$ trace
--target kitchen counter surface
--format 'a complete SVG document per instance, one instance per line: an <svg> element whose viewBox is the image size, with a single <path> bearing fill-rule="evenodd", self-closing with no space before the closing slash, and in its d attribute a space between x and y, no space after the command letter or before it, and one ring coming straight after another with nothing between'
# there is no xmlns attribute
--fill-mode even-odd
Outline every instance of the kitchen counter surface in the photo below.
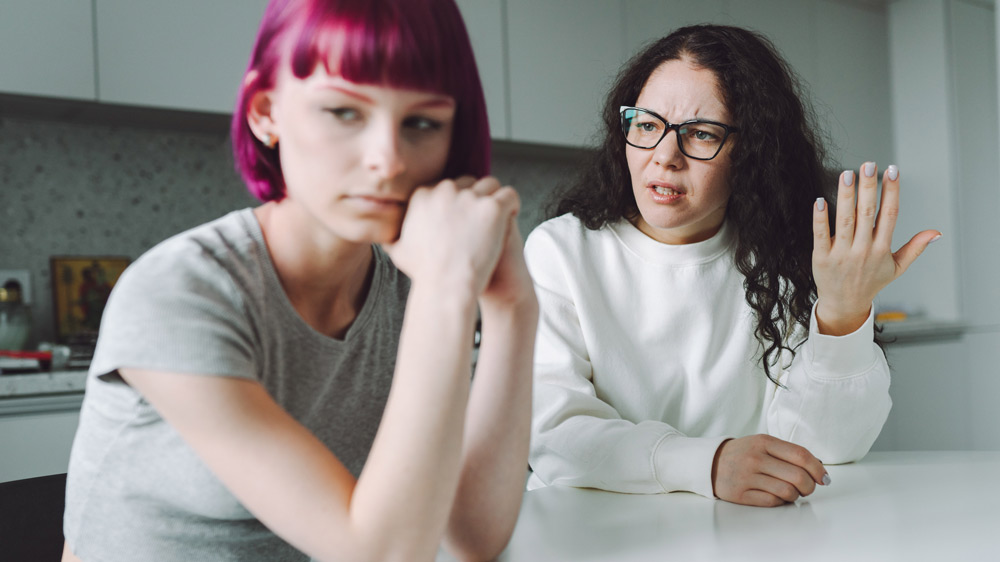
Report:
<svg viewBox="0 0 1000 562"><path fill-rule="evenodd" d="M0 375L0 399L29 397L66 394L83 394L87 374L87 370L67 370L25 374L6 374Z"/></svg>

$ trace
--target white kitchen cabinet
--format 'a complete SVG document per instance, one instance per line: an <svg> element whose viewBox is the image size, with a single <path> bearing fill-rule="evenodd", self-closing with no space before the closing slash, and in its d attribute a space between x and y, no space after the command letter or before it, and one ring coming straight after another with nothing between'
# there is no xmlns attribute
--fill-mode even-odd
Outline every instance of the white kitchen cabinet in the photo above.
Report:
<svg viewBox="0 0 1000 562"><path fill-rule="evenodd" d="M997 32L994 26L994 9L971 1L951 1L949 16L951 57L948 65L953 80L954 142L951 148L957 168L952 179L957 189L957 226L959 230L961 316L969 324L996 328L1000 314L1000 254L996 250L995 237L989 234L995 231L996 218L1000 210L1000 168L996 165L1000 150L1000 119L998 115L998 79L996 54ZM940 143L940 136L928 134L928 142Z"/></svg>
<svg viewBox="0 0 1000 562"><path fill-rule="evenodd" d="M608 88L625 57L623 9L623 0L507 0L511 140L579 147L593 145L595 133L599 132L600 110Z"/></svg>
<svg viewBox="0 0 1000 562"><path fill-rule="evenodd" d="M508 105L506 70L507 59L505 41L505 0L457 0L474 50L480 78L485 95L490 125L491 136L495 139L509 139Z"/></svg>
<svg viewBox="0 0 1000 562"><path fill-rule="evenodd" d="M98 68L98 98L101 102L197 111L231 113L247 63L266 0L175 0L168 2L137 2L133 0L95 0Z"/></svg>
<svg viewBox="0 0 1000 562"><path fill-rule="evenodd" d="M838 164L843 168L857 170L864 161L876 161L883 170L889 163L897 163L893 141L889 60L888 16L884 6L860 5L831 0L820 0L815 6L815 70L808 73L812 98L821 125L831 138L830 155L831 166Z"/></svg>
<svg viewBox="0 0 1000 562"><path fill-rule="evenodd" d="M7 93L88 100L92 101L96 98L92 8L91 0L4 0L0 5L0 92Z"/></svg>
<svg viewBox="0 0 1000 562"><path fill-rule="evenodd" d="M966 344L961 338L910 344L890 344L885 353L891 369L890 394L893 402L892 409L880 435L873 446L873 450L963 450L973 448L970 385L971 374L966 353Z"/></svg>
<svg viewBox="0 0 1000 562"><path fill-rule="evenodd" d="M728 24L727 7L729 3L725 0L704 0L697 2L686 0L625 0L625 23L624 23L626 58L632 56L648 43L660 39L676 29L684 26L705 23Z"/></svg>
<svg viewBox="0 0 1000 562"><path fill-rule="evenodd" d="M67 471L71 448L79 421L79 408L74 410L54 411L16 415L0 415L0 482L15 480L62 473Z"/></svg>

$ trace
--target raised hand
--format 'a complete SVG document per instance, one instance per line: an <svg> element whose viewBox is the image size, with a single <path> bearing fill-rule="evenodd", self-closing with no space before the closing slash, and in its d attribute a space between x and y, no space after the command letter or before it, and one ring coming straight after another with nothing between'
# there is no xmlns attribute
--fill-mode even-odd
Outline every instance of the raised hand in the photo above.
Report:
<svg viewBox="0 0 1000 562"><path fill-rule="evenodd" d="M820 332L829 335L846 335L858 329L867 319L873 301L878 292L902 274L926 248L928 244L941 236L937 230L925 230L915 235L894 254L891 249L892 237L899 211L899 170L891 164L884 174L880 204L877 195L877 166L873 161L861 165L860 174L848 170L841 174L838 188L835 237L830 236L829 212L822 198L814 204L813 217L814 245L812 264L818 297L816 313ZM855 195L855 175L859 187Z"/></svg>
<svg viewBox="0 0 1000 562"><path fill-rule="evenodd" d="M467 176L456 180L443 180L433 187L418 188L410 198L399 236L395 242L382 245L398 268L416 281L428 277L437 282L443 281L469 284L474 296L482 294L493 275L507 242L509 228L519 209L519 200L516 192L510 187L502 187L495 178L489 177L477 180Z"/></svg>
<svg viewBox="0 0 1000 562"><path fill-rule="evenodd" d="M771 507L794 501L813 492L817 484L828 485L830 481L826 471L820 461L804 448L768 435L760 434L726 441L720 446L712 474L713 489L718 498L734 503L765 507Z"/></svg>

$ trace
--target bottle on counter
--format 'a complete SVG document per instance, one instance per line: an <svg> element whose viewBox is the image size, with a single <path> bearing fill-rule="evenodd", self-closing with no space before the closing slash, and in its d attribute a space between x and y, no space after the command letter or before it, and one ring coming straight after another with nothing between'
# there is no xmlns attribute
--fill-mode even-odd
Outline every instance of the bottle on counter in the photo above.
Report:
<svg viewBox="0 0 1000 562"><path fill-rule="evenodd" d="M32 328L30 309L22 300L20 283L15 280L8 280L0 290L0 350L22 350L27 342Z"/></svg>

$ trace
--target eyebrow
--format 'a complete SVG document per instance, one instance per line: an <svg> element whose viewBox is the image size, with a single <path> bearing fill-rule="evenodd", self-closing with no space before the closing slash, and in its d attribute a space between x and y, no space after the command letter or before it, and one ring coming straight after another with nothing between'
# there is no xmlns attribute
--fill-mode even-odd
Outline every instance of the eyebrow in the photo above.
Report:
<svg viewBox="0 0 1000 562"><path fill-rule="evenodd" d="M349 96L360 100L369 103L374 103L374 100L358 92L345 88L335 85L325 85L321 88L326 89L334 90Z"/></svg>
<svg viewBox="0 0 1000 562"><path fill-rule="evenodd" d="M452 107L457 104L449 97L441 96L414 104L412 108L425 108L448 107ZM322 86L323 89L327 89L334 90L367 103L372 104L376 103L373 99L359 92L340 86L331 84Z"/></svg>

